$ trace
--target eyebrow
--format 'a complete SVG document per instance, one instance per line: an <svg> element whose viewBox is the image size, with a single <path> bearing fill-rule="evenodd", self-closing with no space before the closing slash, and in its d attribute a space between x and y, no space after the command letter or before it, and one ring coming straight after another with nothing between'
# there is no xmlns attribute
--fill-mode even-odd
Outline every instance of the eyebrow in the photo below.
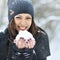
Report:
<svg viewBox="0 0 60 60"><path fill-rule="evenodd" d="M20 15L16 15L18 16L14 16L17 17L23 17Z"/></svg>
<svg viewBox="0 0 60 60"><path fill-rule="evenodd" d="M21 15L17 15L16 17L23 17ZM25 16L31 18L33 17L27 16Z"/></svg>

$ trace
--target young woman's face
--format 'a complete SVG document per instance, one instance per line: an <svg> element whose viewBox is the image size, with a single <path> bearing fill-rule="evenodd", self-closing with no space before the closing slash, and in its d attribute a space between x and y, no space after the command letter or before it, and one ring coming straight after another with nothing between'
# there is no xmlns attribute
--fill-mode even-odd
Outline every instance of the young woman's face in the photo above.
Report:
<svg viewBox="0 0 60 60"><path fill-rule="evenodd" d="M26 13L21 13L23 14L19 14L14 17L14 19L16 26L17 31L24 30L28 30L30 27L32 23L32 16L31 15Z"/></svg>

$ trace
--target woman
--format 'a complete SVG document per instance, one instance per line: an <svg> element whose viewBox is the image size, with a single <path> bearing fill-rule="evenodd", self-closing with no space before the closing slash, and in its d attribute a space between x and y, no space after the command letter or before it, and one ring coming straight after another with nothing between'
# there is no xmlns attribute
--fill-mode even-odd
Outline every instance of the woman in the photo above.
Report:
<svg viewBox="0 0 60 60"><path fill-rule="evenodd" d="M0 33L0 60L46 60L47 56L51 55L50 54L49 45L48 37L45 31L37 26L35 25L34 20L34 9L31 2L24 0L9 0L8 3L8 18L9 22L8 26L5 31ZM25 42L23 38L21 38L17 41L19 42L14 42L14 40L16 36L20 30L26 30L31 33L34 37L35 40L30 39L27 43ZM23 53L27 51L25 51L26 49L24 48L28 48L28 54L26 55L20 55L19 51L20 52ZM29 58L24 58L27 57Z"/></svg>

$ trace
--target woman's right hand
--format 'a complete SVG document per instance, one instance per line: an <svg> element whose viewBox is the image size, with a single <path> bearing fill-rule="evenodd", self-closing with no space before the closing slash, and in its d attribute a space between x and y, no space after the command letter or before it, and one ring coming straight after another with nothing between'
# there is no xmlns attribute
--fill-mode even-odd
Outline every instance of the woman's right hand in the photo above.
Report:
<svg viewBox="0 0 60 60"><path fill-rule="evenodd" d="M18 41L14 40L14 42L19 49L21 49L25 48L26 43L24 39L25 38L20 38Z"/></svg>

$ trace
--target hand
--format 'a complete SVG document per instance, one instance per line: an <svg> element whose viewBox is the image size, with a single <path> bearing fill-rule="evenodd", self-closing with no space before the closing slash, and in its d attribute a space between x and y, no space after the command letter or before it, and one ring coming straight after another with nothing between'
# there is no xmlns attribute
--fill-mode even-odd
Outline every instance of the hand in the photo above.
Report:
<svg viewBox="0 0 60 60"><path fill-rule="evenodd" d="M29 49L34 48L34 45L35 47L36 41L31 39L30 39L27 44L29 48Z"/></svg>
<svg viewBox="0 0 60 60"><path fill-rule="evenodd" d="M21 38L17 41L15 40L14 42L19 49L21 49L25 48L26 43L24 39L25 38Z"/></svg>

